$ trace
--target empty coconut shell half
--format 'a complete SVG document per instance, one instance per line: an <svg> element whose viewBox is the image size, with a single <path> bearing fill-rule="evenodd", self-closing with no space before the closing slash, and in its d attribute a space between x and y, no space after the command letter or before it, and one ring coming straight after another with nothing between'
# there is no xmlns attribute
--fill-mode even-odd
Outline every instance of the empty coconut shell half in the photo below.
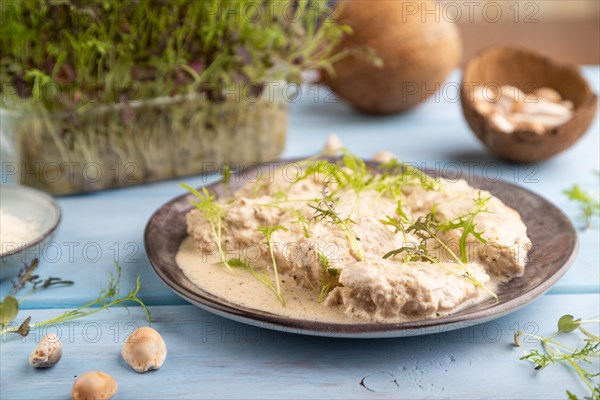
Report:
<svg viewBox="0 0 600 400"><path fill-rule="evenodd" d="M479 139L496 155L515 162L536 162L548 159L573 145L588 129L597 110L598 99L576 66L557 62L530 50L510 47L495 47L483 51L472 58L467 64L464 71L461 89L461 102L464 115L470 127ZM542 133L529 129L519 128L509 133L500 129L492 122L490 117L481 112L476 106L474 88L483 86L491 89L506 86L514 86L522 91L530 101L536 101L536 97L529 96L541 88L550 88L556 90L562 99L572 104L572 117L565 122Z"/></svg>

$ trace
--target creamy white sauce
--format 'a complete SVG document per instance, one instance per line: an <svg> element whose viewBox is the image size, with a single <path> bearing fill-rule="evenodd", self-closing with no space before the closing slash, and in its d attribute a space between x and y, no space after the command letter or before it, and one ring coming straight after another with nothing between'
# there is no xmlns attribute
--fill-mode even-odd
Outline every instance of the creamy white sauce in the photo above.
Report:
<svg viewBox="0 0 600 400"><path fill-rule="evenodd" d="M285 296L286 306L283 306L268 288L244 270L236 269L232 272L222 265L217 263L217 258L208 258L198 252L191 237L187 237L182 243L175 261L190 281L195 285L214 295L234 304L291 318L334 323L354 323L356 320L344 314L339 307L329 307L319 302L315 293L295 284L293 278L286 276L281 277L281 287Z"/></svg>
<svg viewBox="0 0 600 400"><path fill-rule="evenodd" d="M514 245L528 242L526 229L518 213L494 198L488 202L489 212L477 214L476 225L486 230L486 245L493 244L503 250L500 256L489 258L482 244L473 238L468 239L476 251L467 264L459 263L444 253L435 253L437 262L410 261L401 257L382 258L389 251L411 245L415 249L419 239L407 232L399 232L381 222L383 217L397 214L398 202L371 189L357 193L345 188L337 193L334 212L342 217L352 215L351 234L325 219L314 219L314 204L324 190L322 181L314 180L293 184L277 182L266 186L258 193L256 184L244 187L231 198L218 204L223 210L221 240L229 248L245 250L235 254L223 253L228 260L239 258L255 270L268 274L273 283L275 278L271 258L265 247L265 238L259 228L266 226L285 226L270 237L278 269L282 295L286 303L282 305L272 290L244 269L238 268L229 269L218 261L213 244L211 255L204 254L215 240L214 227L202 210L193 210L186 217L189 237L184 240L176 257L176 262L191 282L200 288L230 303L290 318L333 323L399 322L435 318L454 313L491 297L480 285L495 293L498 281L505 281L522 275L525 265L524 258L509 251ZM436 206L438 218L450 221L473 209L473 199L482 194L463 181L442 183L438 191L426 190L419 184L407 187L400 196L403 210L415 221ZM280 199L273 194L280 187L286 192L285 207L272 207ZM261 244L263 249L255 259L248 258L246 250ZM445 233L446 240L457 242L461 232L456 229ZM304 230L292 211L300 212L308 223ZM292 243L299 253L288 254L283 250ZM438 245L430 239L426 246L430 252ZM319 292L327 293L326 300L319 302ZM334 246L335 252L326 252L326 245ZM290 210L288 201L295 206Z"/></svg>
<svg viewBox="0 0 600 400"><path fill-rule="evenodd" d="M328 306L318 302L316 293L295 284L293 278L286 276L281 277L281 287L285 296L286 306L282 305L271 291L264 285L245 271L241 270L230 271L223 265L218 263L218 257L202 255L198 252L191 237L186 237L182 243L176 256L176 262L185 275L193 284L217 297L233 304L278 315L297 319L331 323L369 323L373 321L359 319L344 314L340 306ZM484 296L480 298L471 300L447 313L438 316L451 314L474 305L489 297ZM493 278L485 286L496 292L499 282ZM400 322L412 320L407 318L386 321L389 322Z"/></svg>

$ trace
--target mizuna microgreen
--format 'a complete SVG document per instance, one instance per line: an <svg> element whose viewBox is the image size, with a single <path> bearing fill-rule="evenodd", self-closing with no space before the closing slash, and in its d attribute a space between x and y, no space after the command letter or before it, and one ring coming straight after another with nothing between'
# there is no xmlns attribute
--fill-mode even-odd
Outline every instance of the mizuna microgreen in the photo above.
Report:
<svg viewBox="0 0 600 400"><path fill-rule="evenodd" d="M340 273L339 269L331 267L330 261L325 254L318 250L318 256L322 269L321 287L319 293L318 301L319 303L323 302L331 290L331 281L327 279L327 275L330 275L334 277L338 277Z"/></svg>
<svg viewBox="0 0 600 400"><path fill-rule="evenodd" d="M119 297L120 289L121 267L115 262L116 275L111 274L106 288L102 289L97 298L77 308L68 311L56 317L32 324L30 324L31 317L26 318L22 324L18 327L9 326L10 322L3 323L3 327L0 331L0 336L12 333L16 333L22 336L26 336L29 332L31 328L35 328L67 322L79 318L88 316L109 308L119 305L126 306L126 303L137 303L145 312L149 324L151 321L151 316L150 312L144 303L137 297L140 289L140 278L138 277L135 285L125 297ZM5 316L2 316L1 320L5 320Z"/></svg>
<svg viewBox="0 0 600 400"><path fill-rule="evenodd" d="M239 259L228 259L228 264L233 267L237 267L242 269L248 272L252 276L259 281L269 288L276 296L282 305L285 306L285 301L280 291L274 286L272 281L270 277L266 273L262 273L258 271L251 267L248 263L244 262Z"/></svg>
<svg viewBox="0 0 600 400"><path fill-rule="evenodd" d="M274 273L276 293L280 299L283 305L285 305L282 295L280 286L279 275L275 257L271 240L272 234L278 230L282 230L287 231L287 228L281 225L275 226L258 226L257 231L261 232L265 237L266 242L271 259L273 269Z"/></svg>
<svg viewBox="0 0 600 400"><path fill-rule="evenodd" d="M231 268L226 259L222 244L222 238L223 220L225 216L225 210L215 202L215 197L211 195L206 188L202 188L202 193L186 184L182 183L180 185L195 195L198 201L191 201L191 204L201 211L206 221L210 224L211 230L219 252L220 262L228 268L231 269Z"/></svg>
<svg viewBox="0 0 600 400"><path fill-rule="evenodd" d="M516 347L521 347L520 338L532 338L538 340L543 350L532 349L519 359L530 361L535 365L534 369L539 371L554 363L563 363L573 368L590 392L590 396L584 399L600 400L600 383L594 383L592 379L600 376L600 372L590 372L581 365L594 363L600 356L600 337L588 331L582 325L589 324L599 325L600 321L596 319L586 320L576 319L571 315L564 315L558 320L556 333L546 337L520 331L516 332L513 340ZM569 346L555 340L560 335L570 334L577 330L584 335L583 343L575 347ZM573 393L567 391L568 398L574 400L578 399Z"/></svg>
<svg viewBox="0 0 600 400"><path fill-rule="evenodd" d="M476 227L475 218L482 213L491 213L487 208L488 203L492 196L482 197L481 191L478 192L478 197L473 200L474 204L473 210L464 215L462 215L451 221L447 221L438 223L438 229L442 232L447 232L456 229L462 229L461 236L459 242L459 254L463 263L469 262L467 254L467 240L469 235L471 235L480 242L484 244L488 242L482 236L483 232L477 232Z"/></svg>
<svg viewBox="0 0 600 400"><path fill-rule="evenodd" d="M333 225L339 226L345 234L350 245L350 253L359 261L364 261L364 254L356 235L349 225L355 222L348 218L342 218L335 209L335 200L327 191L327 184L325 184L322 189L322 197L317 204L308 204L309 207L315 210L312 219L318 221L326 220Z"/></svg>
<svg viewBox="0 0 600 400"><path fill-rule="evenodd" d="M393 250L385 254L382 258L389 258L396 254L406 253L409 257L413 258L420 257L422 261L432 262L437 262L437 258L429 253L427 245L427 240L433 240L452 257L464 273L458 273L442 263L437 264L451 274L466 280L475 286L487 292L498 301L498 296L472 275L462 260L445 242L441 240L437 234L438 230L437 222L432 212L428 212L425 216L421 216L406 229L406 232L414 235L419 239L419 243L417 247L404 246L400 249Z"/></svg>
<svg viewBox="0 0 600 400"><path fill-rule="evenodd" d="M582 189L579 185L575 184L569 189L568 189L563 192L570 200L576 202L579 206L581 214L584 220L584 230L590 228L592 219L595 216L600 216L600 201L598 201L598 197L595 199L589 194Z"/></svg>

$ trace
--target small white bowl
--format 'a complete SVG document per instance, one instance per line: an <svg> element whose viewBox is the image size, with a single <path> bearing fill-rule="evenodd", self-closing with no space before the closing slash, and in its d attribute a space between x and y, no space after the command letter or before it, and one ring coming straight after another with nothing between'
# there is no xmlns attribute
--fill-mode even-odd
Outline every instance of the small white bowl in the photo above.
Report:
<svg viewBox="0 0 600 400"><path fill-rule="evenodd" d="M35 237L25 244L17 247L16 244L5 249L5 244L0 244L0 280L15 276L25 265L29 265L34 258L39 258L45 244L50 241L61 220L61 212L59 207L52 197L43 192L27 187L19 185L0 185L0 206L4 212L26 220L35 221L39 230Z"/></svg>

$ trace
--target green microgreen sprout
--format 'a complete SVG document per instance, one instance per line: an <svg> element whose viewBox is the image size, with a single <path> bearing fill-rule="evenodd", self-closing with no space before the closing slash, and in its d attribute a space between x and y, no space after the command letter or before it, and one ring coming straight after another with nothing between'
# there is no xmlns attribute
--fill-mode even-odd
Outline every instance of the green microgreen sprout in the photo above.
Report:
<svg viewBox="0 0 600 400"><path fill-rule="evenodd" d="M322 271L321 286L319 293L318 300L319 304L323 302L331 290L331 281L327 279L327 275L330 275L334 277L338 277L340 273L339 269L335 268L331 266L330 261L326 255L320 251L318 251L318 255L319 261L322 267Z"/></svg>
<svg viewBox="0 0 600 400"><path fill-rule="evenodd" d="M222 168L221 175L221 182L225 188L226 193L226 197L227 199L231 198L231 190L230 183L233 172L229 167L227 164L224 164Z"/></svg>
<svg viewBox="0 0 600 400"><path fill-rule="evenodd" d="M310 239L310 220L304 215L300 209L293 209L292 211L292 215L295 219L294 218L291 222L293 223L298 224L302 227L303 232L303 236L308 239L309 237Z"/></svg>
<svg viewBox="0 0 600 400"><path fill-rule="evenodd" d="M203 93L212 101L221 101L227 89L246 84L260 95L265 91L268 82L301 82L302 70L325 69L334 75L333 63L359 49L336 52L336 47L343 37L351 32L350 28L337 23L327 0L295 1L292 6L286 1L227 0L167 1L140 0L123 2L105 1L8 0L3 2L3 16L0 28L0 80L9 83L0 97L3 106L41 106L50 111L77 111L91 106L159 97ZM50 87L53 95L44 95Z"/></svg>
<svg viewBox="0 0 600 400"><path fill-rule="evenodd" d="M419 245L416 247L404 246L400 249L393 250L385 254L382 258L388 258L398 254L405 253L412 258L420 257L421 261L436 262L438 259L430 254L427 247L427 241L432 239L453 258L464 272L460 274L443 264L437 264L453 275L463 278L475 286L485 291L498 301L498 296L472 275L470 271L466 268L466 265L447 244L442 241L437 234L438 230L438 224L432 211L425 215L420 217L407 228L405 232L413 234L419 239Z"/></svg>
<svg viewBox="0 0 600 400"><path fill-rule="evenodd" d="M331 224L339 226L344 232L350 245L350 253L359 261L364 261L365 257L356 235L349 225L355 223L349 217L343 218L339 215L335 208L335 199L327 191L327 184L325 184L322 189L322 197L317 204L308 204L309 207L315 210L312 220L321 221L326 220Z"/></svg>
<svg viewBox="0 0 600 400"><path fill-rule="evenodd" d="M459 242L459 253L463 263L468 263L467 246L467 240L469 235L471 235L480 242L484 244L488 241L482 237L483 232L477 232L476 227L475 218L482 213L492 213L488 210L487 206L492 196L483 197L481 191L478 192L478 197L473 200L474 204L474 208L466 214L462 215L451 221L446 221L438 224L439 231L443 232L447 232L454 229L462 229L461 236Z"/></svg>
<svg viewBox="0 0 600 400"><path fill-rule="evenodd" d="M535 365L534 369L539 371L554 363L564 363L573 368L590 392L590 396L585 399L600 400L600 382L595 384L592 379L600 376L600 372L593 373L585 369L581 364L591 364L593 359L600 358L600 337L588 331L582 325L589 324L599 325L600 320L596 319L584 320L576 319L571 315L564 315L558 320L556 333L546 337L520 331L516 332L513 339L515 347L520 347L521 338L529 338L536 339L542 345L542 350L532 349L519 359L530 361ZM556 340L558 336L572 333L577 330L584 336L583 344L575 347L568 346ZM573 393L567 391L568 399L578 399Z"/></svg>
<svg viewBox="0 0 600 400"><path fill-rule="evenodd" d="M285 306L285 302L283 299L281 290L280 285L279 275L273 248L271 240L272 234L277 231L282 230L287 231L287 228L281 225L275 226L258 226L257 231L261 232L265 237L266 242L267 246L270 256L274 273L275 285L276 289L276 293L282 304Z"/></svg>
<svg viewBox="0 0 600 400"><path fill-rule="evenodd" d="M31 317L26 318L22 324L18 327L10 326L17 314L18 310L18 302L9 299L11 307L9 315L5 315L6 307L4 303L6 299L0 304L0 319L2 323L2 328L0 331L0 337L8 334L15 333L23 336L27 336L31 329L51 325L67 322L79 318L88 316L112 307L132 302L137 303L145 312L148 323L152 322L150 312L144 303L137 297L140 289L140 277L136 278L136 283L126 296L120 297L120 287L121 269L119 265L115 262L116 275L111 274L106 288L102 289L97 298L77 308L68 311L60 315L34 324L30 324Z"/></svg>
<svg viewBox="0 0 600 400"><path fill-rule="evenodd" d="M269 288L276 296L282 305L285 306L285 301L281 293L278 289L273 283L271 279L267 274L257 271L253 268L246 262L239 259L228 259L228 264L233 267L241 268L246 271L252 276L259 281Z"/></svg>
<svg viewBox="0 0 600 400"><path fill-rule="evenodd" d="M440 186L436 180L418 168L406 163L394 159L390 161L379 165L378 169L382 171L381 180L384 184L379 186L379 191L388 191L392 188L400 188L405 184L415 181L419 181L423 188L429 191L439 190ZM391 180L392 185L387 181Z"/></svg>
<svg viewBox="0 0 600 400"><path fill-rule="evenodd" d="M41 290L49 288L53 286L69 286L74 284L74 282L69 280L64 280L57 277L49 277L45 279L40 279L39 275L34 274L34 272L37 268L39 264L38 258L35 258L30 264L19 271L16 281L13 284L13 290L11 295L14 296L22 289L29 284L31 287L27 293L20 298L19 303L31 295Z"/></svg>
<svg viewBox="0 0 600 400"><path fill-rule="evenodd" d="M206 188L202 187L202 193L186 184L182 183L180 185L195 195L198 201L191 201L191 204L201 211L205 219L209 223L219 252L220 262L221 263L231 270L231 268L226 259L225 253L223 249L222 238L223 220L225 216L225 210L214 201L215 197L211 195Z"/></svg>
<svg viewBox="0 0 600 400"><path fill-rule="evenodd" d="M572 201L577 203L580 209L581 215L584 221L584 225L583 229L586 230L591 226L592 218L595 216L600 216L600 202L596 196L596 200L588 193L582 189L579 185L575 184L571 188L564 191L563 193Z"/></svg>

